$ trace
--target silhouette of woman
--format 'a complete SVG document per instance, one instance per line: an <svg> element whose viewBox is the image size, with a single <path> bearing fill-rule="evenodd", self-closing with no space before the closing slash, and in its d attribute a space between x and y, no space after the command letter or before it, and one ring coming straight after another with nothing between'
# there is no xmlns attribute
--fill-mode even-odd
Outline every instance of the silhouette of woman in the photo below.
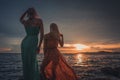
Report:
<svg viewBox="0 0 120 80"><path fill-rule="evenodd" d="M36 59L36 55L40 50L41 44L43 39L44 33L42 20L39 18L34 8L30 8L26 11L25 12L22 16L21 15L20 21L24 26L26 33L27 34L25 38L22 40L21 47L22 60L23 66L23 74L24 80L40 80L40 77L38 68L38 64ZM40 31L40 37L39 46L38 43L38 35ZM27 15L28 19L26 21L25 18Z"/></svg>
<svg viewBox="0 0 120 80"><path fill-rule="evenodd" d="M46 34L45 33L44 40L44 46L43 44L44 50L44 57L43 61L41 65L41 72L43 76L44 80L77 80L76 75L73 70L67 63L65 59L57 48L59 43L62 48L64 44L63 36L59 31L57 25L54 23L53 22L50 26L50 32Z"/></svg>

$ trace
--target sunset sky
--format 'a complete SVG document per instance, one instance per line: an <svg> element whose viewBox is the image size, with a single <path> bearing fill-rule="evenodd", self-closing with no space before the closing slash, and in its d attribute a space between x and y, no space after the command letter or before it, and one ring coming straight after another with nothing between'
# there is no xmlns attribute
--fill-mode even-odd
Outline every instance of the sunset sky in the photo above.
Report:
<svg viewBox="0 0 120 80"><path fill-rule="evenodd" d="M22 14L26 9L30 7L34 7L37 11L40 17L42 18L44 26L45 33L49 32L49 27L50 23L54 23L53 22L57 24L59 28L61 33L63 33L65 42L65 44L64 48L59 49L63 52L68 52L66 53L73 52L88 52L101 51L120 52L120 0L0 0L0 53L7 52L11 52L20 53L20 46L22 39L26 36L25 31L23 26L19 21L19 19Z"/></svg>

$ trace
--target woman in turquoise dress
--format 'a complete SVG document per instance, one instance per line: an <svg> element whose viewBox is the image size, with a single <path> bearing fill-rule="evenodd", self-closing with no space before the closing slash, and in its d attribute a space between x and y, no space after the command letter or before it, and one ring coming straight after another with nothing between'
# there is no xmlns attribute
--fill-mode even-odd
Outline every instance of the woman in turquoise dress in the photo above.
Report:
<svg viewBox="0 0 120 80"><path fill-rule="evenodd" d="M34 8L30 8L26 11L25 12L22 16L21 15L20 21L24 26L26 33L26 37L22 40L21 47L22 62L23 66L23 76L24 80L40 80L40 74L38 68L38 63L36 57L37 53L39 53L41 45L43 38L44 33L42 20L39 18ZM38 40L38 35L40 32L40 41L38 41L39 39ZM25 20L26 15L29 18Z"/></svg>

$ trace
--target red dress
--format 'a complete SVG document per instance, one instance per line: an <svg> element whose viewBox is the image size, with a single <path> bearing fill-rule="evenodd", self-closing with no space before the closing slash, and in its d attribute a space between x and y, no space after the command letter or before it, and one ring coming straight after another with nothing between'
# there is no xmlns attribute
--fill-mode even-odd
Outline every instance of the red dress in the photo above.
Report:
<svg viewBox="0 0 120 80"><path fill-rule="evenodd" d="M44 38L44 57L43 61L41 65L41 70L43 70L44 74L47 79L48 80L77 80L76 75L74 71L67 63L65 59L58 49L57 50L58 44L59 43L57 39L53 38L55 37L49 33L50 34L46 34Z"/></svg>

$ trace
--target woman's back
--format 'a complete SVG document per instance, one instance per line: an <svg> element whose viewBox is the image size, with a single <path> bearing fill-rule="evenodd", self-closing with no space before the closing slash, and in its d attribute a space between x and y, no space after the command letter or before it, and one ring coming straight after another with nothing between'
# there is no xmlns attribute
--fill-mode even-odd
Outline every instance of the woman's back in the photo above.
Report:
<svg viewBox="0 0 120 80"><path fill-rule="evenodd" d="M49 33L44 36L44 41L45 45L44 43L44 48L57 48L58 46L58 42L59 44L58 39L53 35L55 34Z"/></svg>
<svg viewBox="0 0 120 80"><path fill-rule="evenodd" d="M23 70L23 74L24 80L41 80L39 79L40 77L40 76L38 68L37 56L38 55L36 55L38 51L39 53L39 47L40 49L43 38L44 33L43 28L42 20L38 18L36 18L36 12L34 8L29 8L28 10L24 12L20 19L20 22L23 24L27 35L26 36L22 41L21 44L21 50L22 58ZM40 40L38 43L38 35L40 31ZM26 17L28 17L28 19L26 20L25 16ZM39 46L38 44L39 42Z"/></svg>
<svg viewBox="0 0 120 80"><path fill-rule="evenodd" d="M27 36L28 36L32 35L30 36L35 35L37 36L39 33L39 31L40 27L38 26L26 26L25 29Z"/></svg>
<svg viewBox="0 0 120 80"><path fill-rule="evenodd" d="M49 33L45 35L44 38L44 57L43 61L41 65L41 71L44 77L48 80L77 80L76 78L76 74L75 74L73 69L68 65L64 57L57 48L58 47L59 39L57 39L55 35L51 33Z"/></svg>

